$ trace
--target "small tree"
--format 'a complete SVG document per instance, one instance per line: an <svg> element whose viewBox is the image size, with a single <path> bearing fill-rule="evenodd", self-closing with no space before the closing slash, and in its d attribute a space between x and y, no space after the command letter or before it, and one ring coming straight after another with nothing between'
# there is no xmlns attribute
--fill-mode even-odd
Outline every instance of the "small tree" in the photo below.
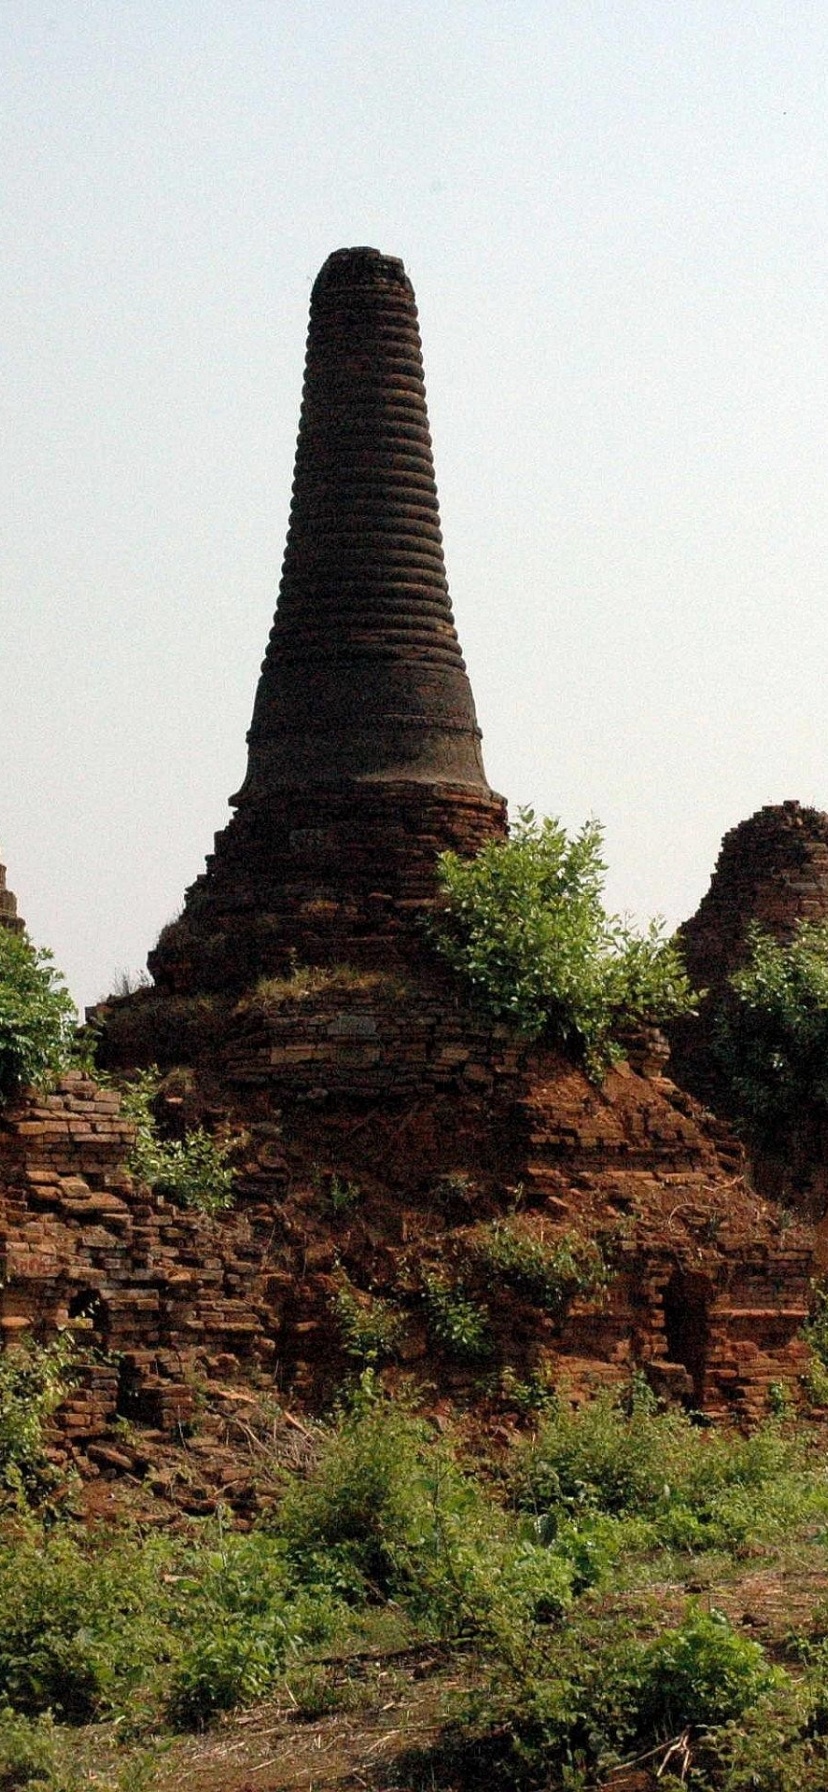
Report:
<svg viewBox="0 0 828 1792"><path fill-rule="evenodd" d="M51 953L34 947L25 936L0 927L0 1103L22 1085L38 1083L65 1068L71 1059L77 1021L77 1013L60 974L55 970Z"/></svg>
<svg viewBox="0 0 828 1792"><path fill-rule="evenodd" d="M730 1087L736 1112L762 1142L769 1143L783 1135L798 1115L817 1111L828 1117L828 923L800 922L789 944L782 943L754 924L747 935L748 955L745 965L729 979L730 988L716 1019L715 1048Z"/></svg>
<svg viewBox="0 0 828 1792"><path fill-rule="evenodd" d="M437 864L446 904L436 929L436 949L470 984L481 1003L496 1017L509 1019L530 1039L546 1033L598 1071L621 1052L613 1036L639 1021L659 1022L691 1009L694 1000L678 951L657 921L642 936L605 910L602 899L605 868L600 825L590 820L573 839L555 819L536 820L533 811L524 808L507 841L489 841L472 861L448 851Z"/></svg>

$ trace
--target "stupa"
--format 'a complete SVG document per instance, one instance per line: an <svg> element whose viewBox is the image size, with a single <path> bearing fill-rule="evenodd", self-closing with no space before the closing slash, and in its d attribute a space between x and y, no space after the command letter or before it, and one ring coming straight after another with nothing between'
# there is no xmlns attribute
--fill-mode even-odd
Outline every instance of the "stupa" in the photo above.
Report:
<svg viewBox="0 0 828 1792"><path fill-rule="evenodd" d="M290 961L388 963L389 951L415 949L414 916L435 899L435 859L444 848L472 854L486 838L505 832L505 803L487 785L472 694L455 628L447 586L414 292L401 261L369 247L338 250L327 259L313 288L291 514L277 609L255 701L246 777L205 871L187 893L183 916L163 933L148 962L158 987L174 992L241 988L257 975L282 970Z"/></svg>
<svg viewBox="0 0 828 1792"><path fill-rule="evenodd" d="M710 885L695 914L680 926L679 936L691 983L704 994L698 1017L676 1021L671 1028L672 1074L714 1109L727 1112L730 1100L713 1047L715 1016L726 997L729 978L745 961L749 931L754 924L783 942L789 941L799 923L828 921L828 815L791 799L781 804L765 806L725 834Z"/></svg>
<svg viewBox="0 0 828 1792"><path fill-rule="evenodd" d="M6 867L0 863L0 925L7 930L21 935L25 930L24 920L18 916L16 899L12 892L7 889L6 882Z"/></svg>

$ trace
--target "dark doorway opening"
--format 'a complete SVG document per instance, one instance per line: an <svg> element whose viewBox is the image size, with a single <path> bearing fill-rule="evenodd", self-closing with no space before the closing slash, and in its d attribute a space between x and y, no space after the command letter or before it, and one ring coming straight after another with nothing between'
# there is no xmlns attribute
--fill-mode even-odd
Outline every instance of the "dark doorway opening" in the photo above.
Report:
<svg viewBox="0 0 828 1792"><path fill-rule="evenodd" d="M709 1343L709 1308L711 1293L709 1282L703 1275L689 1271L676 1270L665 1289L664 1298L665 1329L670 1360L681 1364L687 1371L692 1383L694 1404L698 1406L703 1402Z"/></svg>

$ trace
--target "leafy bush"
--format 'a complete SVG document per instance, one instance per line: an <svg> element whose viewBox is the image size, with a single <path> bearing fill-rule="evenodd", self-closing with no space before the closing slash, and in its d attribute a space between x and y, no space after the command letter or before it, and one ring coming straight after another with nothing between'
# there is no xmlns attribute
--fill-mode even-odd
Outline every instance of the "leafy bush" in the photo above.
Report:
<svg viewBox="0 0 828 1792"><path fill-rule="evenodd" d="M33 1720L25 1717L6 1707L0 1709L0 1792L17 1792L21 1788L33 1785L40 1788L40 1792L58 1792L56 1781L59 1770L54 1723L50 1713Z"/></svg>
<svg viewBox="0 0 828 1792"><path fill-rule="evenodd" d="M710 1760L708 1784L724 1792L823 1792L828 1780L828 1721L824 1681L813 1675L799 1681L780 1678L772 1689L728 1723L719 1727L707 1740L705 1751Z"/></svg>
<svg viewBox="0 0 828 1792"><path fill-rule="evenodd" d="M723 1614L714 1609L707 1613L693 1609L682 1625L664 1631L644 1649L634 1672L638 1684L637 1717L639 1731L643 1738L670 1737L688 1727L698 1728L719 1725L737 1717L773 1686L776 1677L759 1645L735 1631Z"/></svg>
<svg viewBox="0 0 828 1792"><path fill-rule="evenodd" d="M537 1625L555 1622L571 1604L573 1572L565 1557L539 1545L531 1530L517 1528L471 1476L461 1470L445 1443L430 1437L426 1427L407 1411L371 1397L360 1399L330 1438L305 1487L290 1488L276 1520L290 1560L302 1584L325 1585L354 1600L392 1597L445 1635L470 1637L514 1661L523 1660Z"/></svg>
<svg viewBox="0 0 828 1792"><path fill-rule="evenodd" d="M429 1337L438 1347L459 1361L469 1363L482 1362L492 1355L493 1346L487 1310L468 1295L462 1283L452 1283L437 1275L429 1275L424 1278L423 1293Z"/></svg>
<svg viewBox="0 0 828 1792"><path fill-rule="evenodd" d="M471 1242L474 1255L489 1279L495 1282L502 1280L553 1316L562 1317L575 1295L596 1294L605 1287L610 1278L610 1271L598 1243L573 1232L560 1233L548 1241L528 1230L526 1226L514 1220L500 1220L476 1231Z"/></svg>
<svg viewBox="0 0 828 1792"><path fill-rule="evenodd" d="M140 1071L121 1091L122 1112L135 1126L135 1138L128 1159L129 1168L136 1177L155 1191L209 1215L215 1215L232 1205L236 1172L230 1163L234 1150L234 1141L217 1139L200 1127L188 1132L184 1140L168 1140L161 1137L150 1107L160 1085L157 1068Z"/></svg>
<svg viewBox="0 0 828 1792"><path fill-rule="evenodd" d="M71 1724L128 1712L131 1720L156 1717L164 1707L177 1725L201 1725L215 1712L245 1703L271 1690L289 1655L330 1635L342 1616L342 1605L327 1588L299 1586L281 1541L260 1533L224 1535L216 1524L198 1542L126 1536L79 1542L64 1529L47 1532L31 1523L0 1545L0 1706L31 1717L49 1711Z"/></svg>
<svg viewBox="0 0 828 1792"><path fill-rule="evenodd" d="M795 1445L784 1437L778 1425L770 1422L747 1438L696 1428L683 1412L657 1412L647 1391L634 1388L630 1410L611 1394L603 1394L577 1411L562 1407L541 1423L536 1440L519 1457L514 1479L514 1496L519 1506L543 1519L543 1535L562 1536L572 1515L599 1513L626 1520L631 1516L647 1524L645 1543L688 1549L739 1548L757 1534L781 1534L806 1499L812 1503L815 1515L826 1507L827 1493L817 1485L806 1492Z"/></svg>
<svg viewBox="0 0 828 1792"><path fill-rule="evenodd" d="M0 925L0 1103L22 1085L39 1083L66 1068L71 1060L77 1020L77 1013L60 974L55 970L51 953L32 946L25 935L17 935Z"/></svg>
<svg viewBox="0 0 828 1792"><path fill-rule="evenodd" d="M168 1696L168 1709L174 1721L183 1727L200 1726L217 1713L257 1700L270 1692L288 1657L303 1644L318 1642L330 1634L341 1617L335 1600L327 1593L297 1588L288 1568L285 1552L275 1540L257 1532L247 1536L229 1535L219 1538L212 1549L192 1551L190 1568L177 1583L176 1600L187 1639L174 1672Z"/></svg>
<svg viewBox="0 0 828 1792"><path fill-rule="evenodd" d="M0 1698L16 1710L31 1715L47 1711L76 1722L122 1707L156 1662L170 1652L166 1626L169 1615L169 1594L162 1575L170 1547L156 1538L137 1548L128 1541L88 1554L67 1534L57 1531L48 1536L31 1527L0 1548Z"/></svg>
<svg viewBox="0 0 828 1792"><path fill-rule="evenodd" d="M804 1108L828 1112L828 923L800 922L790 943L784 944L754 925L747 936L748 956L745 965L730 978L730 990L715 1020L715 1050L730 1086L736 1110L759 1139L772 1144Z"/></svg>
<svg viewBox="0 0 828 1792"><path fill-rule="evenodd" d="M677 950L656 921L642 937L604 910L602 895L605 867L601 856L602 834L597 822L588 822L572 840L556 820L536 821L532 810L522 810L508 840L487 842L473 861L445 852L439 859L439 878L447 904L434 933L438 952L466 979L485 1008L496 1017L509 1019L530 1039L546 1034L599 1070L620 1053L612 1035L639 1021L657 1022L688 1011L693 997Z"/></svg>

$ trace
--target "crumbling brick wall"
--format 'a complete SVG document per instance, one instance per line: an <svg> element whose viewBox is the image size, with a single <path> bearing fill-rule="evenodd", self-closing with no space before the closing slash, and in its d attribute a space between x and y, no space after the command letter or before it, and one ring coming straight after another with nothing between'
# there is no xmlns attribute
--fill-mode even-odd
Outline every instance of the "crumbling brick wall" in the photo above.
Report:
<svg viewBox="0 0 828 1792"><path fill-rule="evenodd" d="M257 1311L258 1280L264 1272L272 1215L252 1208L221 1223L181 1209L133 1184L124 1166L133 1128L119 1113L119 1097L80 1073L69 1073L47 1096L26 1095L0 1113L0 1335L6 1348L23 1334L44 1340L73 1323L81 1335L114 1360L100 1365L69 1403L65 1422L77 1436L95 1436L120 1408L164 1426L187 1416L192 1404L192 1376L198 1360L273 1355Z"/></svg>

